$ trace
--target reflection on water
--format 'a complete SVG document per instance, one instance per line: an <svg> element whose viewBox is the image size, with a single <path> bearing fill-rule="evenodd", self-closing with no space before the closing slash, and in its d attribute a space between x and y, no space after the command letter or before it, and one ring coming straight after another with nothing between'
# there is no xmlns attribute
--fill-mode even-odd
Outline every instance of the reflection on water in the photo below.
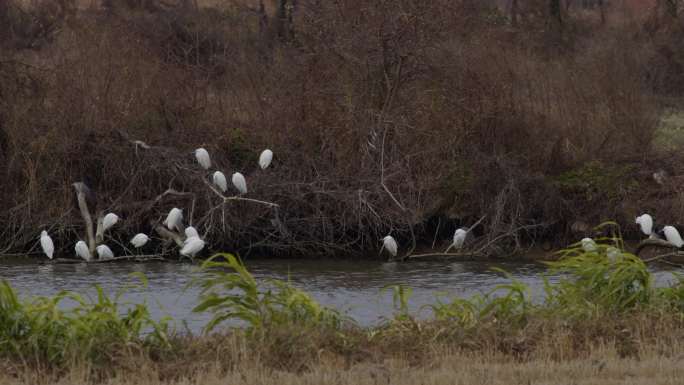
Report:
<svg viewBox="0 0 684 385"><path fill-rule="evenodd" d="M522 263L438 262L387 263L360 261L287 260L247 260L247 266L257 279L274 278L291 281L294 285L308 292L323 304L342 310L363 325L375 324L393 314L391 293L380 294L382 288L388 285L403 284L413 288L410 306L415 313L425 304L434 303L437 296L452 296L467 297L477 293L484 293L510 280L493 271L491 267L499 267L511 273L513 277L529 285L535 298L541 298L543 286L542 274L545 268L540 264ZM123 296L125 301L136 302L147 301L155 319L166 314L187 325L190 330L199 331L209 316L192 313L198 293L198 288L187 286L199 274L196 266L173 263L43 264L4 261L0 266L0 279L7 280L22 295L53 295L65 289L83 294L93 294L92 285L96 283L112 294L134 281L129 275L134 272L144 273L149 281L148 288L134 287ZM657 285L665 285L675 280L670 271L655 271ZM558 277L550 277L551 282L557 281Z"/></svg>

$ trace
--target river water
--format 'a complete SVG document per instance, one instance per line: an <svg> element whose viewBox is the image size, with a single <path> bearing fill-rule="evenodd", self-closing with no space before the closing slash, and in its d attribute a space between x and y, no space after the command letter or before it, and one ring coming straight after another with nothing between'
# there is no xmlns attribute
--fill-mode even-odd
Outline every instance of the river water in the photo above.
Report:
<svg viewBox="0 0 684 385"><path fill-rule="evenodd" d="M392 292L380 293L386 285L403 284L413 289L409 305L413 313L426 315L423 305L435 303L436 298L467 297L488 291L511 280L490 269L495 266L510 272L513 277L529 285L533 295L540 299L543 294L543 274L545 270L542 264L522 263L443 262L382 263L374 261L276 260L245 261L247 266L257 279L273 278L287 280L309 293L321 303L338 309L365 326L377 324L393 314ZM143 273L149 281L147 288L134 288L124 295L123 300L132 303L147 302L155 318L167 315L174 319L179 330L188 329L193 332L199 332L210 316L206 314L197 314L190 311L197 304L198 288L188 286L191 280L201 274L193 264L169 263L39 264L34 261L1 261L0 266L0 280L7 280L22 296L39 295L53 295L65 289L90 296L94 291L92 286L97 283L112 294L134 281L130 274L136 272ZM675 280L672 271L654 270L657 285L667 285ZM549 276L552 283L560 277Z"/></svg>

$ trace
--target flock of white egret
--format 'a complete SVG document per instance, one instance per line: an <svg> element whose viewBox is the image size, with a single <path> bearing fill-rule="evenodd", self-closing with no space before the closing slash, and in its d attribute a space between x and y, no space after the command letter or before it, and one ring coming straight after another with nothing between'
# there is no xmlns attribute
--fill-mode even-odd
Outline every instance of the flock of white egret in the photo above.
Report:
<svg viewBox="0 0 684 385"><path fill-rule="evenodd" d="M635 222L640 228L643 234L649 237L649 239L663 239L672 246L678 249L684 247L684 242L678 230L674 226L666 225L659 229L655 229L653 219L650 214L645 213L635 218ZM595 242L592 238L583 238L580 242L581 248L586 252L594 252L597 250L597 246ZM608 249L608 257L611 258L611 254L619 251L610 249Z"/></svg>
<svg viewBox="0 0 684 385"><path fill-rule="evenodd" d="M192 258L204 248L206 242L201 239L197 230L193 226L183 227L183 214L181 209L174 207L169 212L163 223L168 229L179 233L184 232L185 238L179 254ZM40 236L40 245L45 255L51 260L54 256L54 243L47 231L43 230ZM211 159L208 151L203 148L199 148L194 151L195 157L200 166L207 171L211 168ZM82 240L78 240L74 248L76 255L88 262L92 261L93 257L87 244ZM240 194L247 194L247 184L244 175L236 171L232 176L232 184ZM224 174L218 170L213 173L212 178L214 185L224 194L228 189L227 180ZM113 227L120 219L115 213L107 213L102 220L102 234ZM258 163L261 169L265 170L270 165L273 158L273 153L270 149L266 149L260 154ZM105 244L100 244L95 249L99 259L104 260L114 258L114 252ZM143 233L138 233L130 240L130 244L137 249L142 248L151 238Z"/></svg>
<svg viewBox="0 0 684 385"><path fill-rule="evenodd" d="M675 227L667 225L658 230L654 230L654 224L652 216L648 214L643 214L635 218L635 223L639 226L641 231L651 239L660 239L664 238L669 244L678 249L684 247L684 241ZM469 229L464 228L460 228L455 231L452 242L445 252L446 253L453 248L460 249L464 246ZM382 240L382 245L380 252L386 250L392 257L396 257L398 250L398 246L396 240L391 235L387 235ZM586 252L595 252L597 249L597 243L591 238L583 238L580 242L581 248ZM610 247L607 252L609 258L614 259L620 251Z"/></svg>
<svg viewBox="0 0 684 385"><path fill-rule="evenodd" d="M185 228L183 224L183 214L181 209L174 207L169 212L163 223L169 230L186 234L179 254L192 258L204 248L206 242L201 239L196 229L191 226ZM635 223L640 226L641 231L651 239L658 239L662 237L675 248L680 248L684 245L684 241L675 227L667 225L655 232L652 215L644 214L635 218ZM454 233L452 242L445 252L446 254L452 249L461 249L465 243L469 229L459 227ZM48 258L52 259L54 254L54 244L47 231L43 230L40 237L40 243L43 251ZM195 158L203 169L209 170L212 164L209 152L203 148L199 148L194 151ZM394 237L387 235L382 240L381 254L384 249L394 258L398 252L398 246ZM235 172L231 179L233 185L240 194L246 194L248 190L245 176L239 172ZM228 189L227 178L221 171L217 170L212 175L213 184L224 194ZM74 249L77 256L87 261L92 261L92 256L85 241L79 240L76 244ZM110 229L119 221L119 217L113 213L107 213L102 220L102 229L103 233ZM266 169L270 164L273 158L273 152L269 149L265 149L260 155L258 163L262 170ZM100 244L95 248L99 259L109 259L114 258L114 253L106 244ZM142 247L150 240L149 236L143 233L138 233L130 241L134 248L138 249ZM585 238L580 241L581 248L587 252L593 252L597 250L597 246L593 238Z"/></svg>

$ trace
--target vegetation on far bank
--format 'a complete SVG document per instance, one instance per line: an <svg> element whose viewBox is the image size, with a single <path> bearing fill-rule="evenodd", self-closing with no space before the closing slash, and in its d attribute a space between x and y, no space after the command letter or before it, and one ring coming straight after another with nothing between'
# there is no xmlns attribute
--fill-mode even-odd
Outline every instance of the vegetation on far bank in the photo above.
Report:
<svg viewBox="0 0 684 385"><path fill-rule="evenodd" d="M23 299L6 283L1 284L0 296L0 383L48 383L70 381L77 383L135 383L143 380L150 383L201 383L240 377L243 383L269 382L276 378L307 378L323 383L333 382L322 373L337 373L347 383L362 374L389 377L408 371L436 376L435 381L447 375L479 378L467 368L457 374L444 366L453 361L509 371L516 367L544 378L559 380L547 371L554 367L564 373L572 362L581 367L593 367L598 376L631 373L642 378L658 368L676 376L682 373L673 362L680 359L684 329L684 280L680 278L667 287L656 287L644 261L620 249L621 240L603 239L595 251L585 252L579 245L562 251L560 260L549 263L551 271L565 273L559 283L546 283L544 300L532 302L528 287L514 280L480 296L437 301L429 307L433 318L418 321L405 305L411 290L401 285L388 288L394 296L396 311L394 318L372 328L361 328L345 315L320 305L304 292L283 281L257 281L233 255L216 255L202 265L208 275L195 283L203 288L194 311L213 314L202 335L177 334L168 319L152 321L144 304L130 307L99 289L96 298L86 300L73 293ZM225 329L225 320L242 320L242 326ZM66 299L77 305L65 309L57 305ZM644 364L627 368L638 360ZM667 383L665 375L657 380Z"/></svg>
<svg viewBox="0 0 684 385"><path fill-rule="evenodd" d="M684 81L681 71L682 19L666 13L633 14L614 8L549 7L546 1L516 2L515 16L491 2L478 0L314 1L280 2L274 14L261 12L255 2L231 1L197 9L188 2L106 0L100 6L84 8L70 0L10 1L0 2L0 178L0 251L5 253L35 251L35 241L43 228L56 238L57 254L70 254L83 226L76 205L71 183L84 181L96 195L96 211L116 211L123 220L112 236L124 245L137 232L149 233L171 207L183 207L194 225L211 241L207 253L221 250L289 255L345 255L377 250L378 240L391 231L404 247L446 243L455 229L486 217L474 233L490 255L506 255L536 241L568 239L580 221L590 226L612 217L624 225L645 210L664 222L678 224L684 216L677 180L681 155L666 146L652 146L663 107L677 107ZM189 153L202 145L208 149L218 169L245 173L251 197L279 204L278 209L241 202L223 203L201 182L206 179ZM256 173L258 151L268 147L276 152L272 171ZM663 169L669 177L663 185L654 183L652 174ZM162 253L163 244L151 242L147 253ZM139 139L152 147L147 149L135 144Z"/></svg>

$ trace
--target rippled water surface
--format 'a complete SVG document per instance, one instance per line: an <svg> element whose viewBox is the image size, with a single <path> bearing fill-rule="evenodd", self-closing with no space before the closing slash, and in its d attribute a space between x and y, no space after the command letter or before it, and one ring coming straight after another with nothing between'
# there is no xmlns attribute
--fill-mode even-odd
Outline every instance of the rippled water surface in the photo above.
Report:
<svg viewBox="0 0 684 385"><path fill-rule="evenodd" d="M382 287L400 283L411 287L413 291L410 304L413 311L418 312L423 305L434 303L437 296L447 297L456 296L465 297L490 290L498 285L511 281L490 269L496 266L510 272L515 278L529 285L535 296L540 297L542 293L544 269L542 265L526 263L509 264L472 262L414 262L405 264L352 261L298 260L257 260L245 262L257 279L273 278L289 280L295 285L311 294L323 304L334 307L345 312L363 325L376 324L385 317L390 317L393 311L391 292L381 293ZM198 289L187 285L193 278L198 276L197 266L186 264L164 263L38 264L34 261L1 261L0 266L0 279L7 280L22 296L33 295L52 295L62 290L69 290L81 293L93 293L92 284L98 284L111 293L132 282L130 273L137 272L144 273L150 282L147 288L133 288L123 298L131 302L147 301L155 317L171 316L178 322L177 326L182 328L185 323L189 329L196 332L206 323L208 315L194 314L191 310L197 302ZM655 272L657 285L665 285L674 280L672 272L659 270ZM559 277L550 277L553 282Z"/></svg>

